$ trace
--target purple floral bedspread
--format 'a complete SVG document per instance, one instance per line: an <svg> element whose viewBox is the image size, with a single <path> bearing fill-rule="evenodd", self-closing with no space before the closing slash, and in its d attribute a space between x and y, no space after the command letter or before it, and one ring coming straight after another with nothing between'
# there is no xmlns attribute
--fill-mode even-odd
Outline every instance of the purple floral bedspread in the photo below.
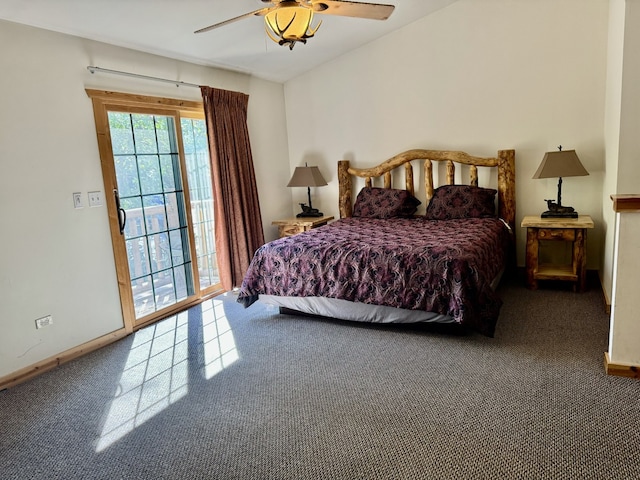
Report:
<svg viewBox="0 0 640 480"><path fill-rule="evenodd" d="M411 219L405 218L381 219L347 218L310 231L270 242L258 249L244 278L237 300L247 307L257 300L259 294L286 296L321 296L371 304L449 314L456 322L492 337L502 302L489 285L505 266L509 242L509 231L500 220L493 218L479 218L448 220L428 220L420 217Z"/></svg>

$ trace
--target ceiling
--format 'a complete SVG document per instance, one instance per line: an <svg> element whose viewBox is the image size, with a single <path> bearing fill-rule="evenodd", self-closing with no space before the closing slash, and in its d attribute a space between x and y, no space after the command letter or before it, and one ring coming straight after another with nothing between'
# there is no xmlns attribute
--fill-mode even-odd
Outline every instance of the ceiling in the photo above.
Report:
<svg viewBox="0 0 640 480"><path fill-rule="evenodd" d="M357 48L436 11L457 0L369 0L369 3L394 3L396 8L388 20L384 21L322 15L317 15L314 23L321 19L323 23L314 37L290 50L271 41L266 35L262 17L251 17L205 33L193 34L195 30L268 6L259 0L0 0L0 19L42 28L198 64L223 68L243 72L272 81L284 82L349 51ZM103 68L114 68L109 65L96 65Z"/></svg>

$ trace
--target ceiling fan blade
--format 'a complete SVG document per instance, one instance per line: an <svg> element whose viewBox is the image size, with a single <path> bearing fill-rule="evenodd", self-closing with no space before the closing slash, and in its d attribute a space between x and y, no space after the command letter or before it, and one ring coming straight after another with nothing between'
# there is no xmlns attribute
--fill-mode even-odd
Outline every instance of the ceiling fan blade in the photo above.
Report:
<svg viewBox="0 0 640 480"><path fill-rule="evenodd" d="M253 16L263 16L267 14L273 7L267 7L248 13L226 20L225 21L208 26L195 31L196 34L201 33L207 32L216 28L218 28L237 21Z"/></svg>
<svg viewBox="0 0 640 480"><path fill-rule="evenodd" d="M393 5L379 4L338 0L311 0L313 10L317 13L369 19L385 20L393 13L395 6Z"/></svg>

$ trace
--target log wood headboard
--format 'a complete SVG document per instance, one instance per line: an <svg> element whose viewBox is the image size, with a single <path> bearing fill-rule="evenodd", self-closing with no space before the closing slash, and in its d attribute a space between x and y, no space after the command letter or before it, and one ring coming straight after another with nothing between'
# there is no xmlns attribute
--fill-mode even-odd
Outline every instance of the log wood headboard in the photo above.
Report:
<svg viewBox="0 0 640 480"><path fill-rule="evenodd" d="M348 160L338 161L339 202L340 218L352 217L353 199L353 177L360 177L365 179L365 186L373 187L372 178L384 177L384 188L392 188L392 170L404 166L405 189L415 196L413 168L412 160L424 160L424 177L427 205L432 196L434 188L433 175L433 162L446 162L446 184L455 184L455 164L469 165L469 184L478 186L478 167L496 167L498 175L498 214L511 228L515 233L515 150L499 150L497 157L493 158L476 157L460 151L445 151L418 149L412 149L399 154L374 167L365 169L351 167Z"/></svg>

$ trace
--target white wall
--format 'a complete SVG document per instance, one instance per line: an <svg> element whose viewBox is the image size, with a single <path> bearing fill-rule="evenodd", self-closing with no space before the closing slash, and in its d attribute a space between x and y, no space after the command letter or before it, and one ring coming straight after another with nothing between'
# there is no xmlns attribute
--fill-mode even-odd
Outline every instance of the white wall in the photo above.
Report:
<svg viewBox="0 0 640 480"><path fill-rule="evenodd" d="M104 191L91 102L84 88L93 88L197 100L201 99L199 89L182 87L124 77L88 72L85 67L92 65L244 92L250 95L248 120L267 240L275 238L277 231L269 223L291 207L291 196L285 186L290 174L287 149L283 86L244 75L202 67L2 21L0 25L0 90L2 97L0 112L0 226L0 378L123 327L108 225L106 207L73 209L72 192L82 192L85 200L88 191ZM54 317L52 326L36 331L34 319L50 314Z"/></svg>
<svg viewBox="0 0 640 480"><path fill-rule="evenodd" d="M640 244L637 240L640 236L640 212L635 212L622 211L616 214L616 246L614 255L617 259L613 273L613 282L608 353L611 364L640 366L640 326L638 322L638 310L640 302L637 292L640 264Z"/></svg>
<svg viewBox="0 0 640 480"><path fill-rule="evenodd" d="M556 197L557 180L531 180L546 150L554 150L558 144L575 149L590 175L563 179L563 202L594 218L597 228L589 232L588 269L601 267L602 210L602 186L604 170L604 115L606 68L608 0L461 0L400 30L345 55L285 84L285 93L291 169L308 161L319 166L330 186L314 189L314 204L326 213L338 215L336 161L349 158L355 166L370 166L409 148L460 149L479 156L495 156L497 149L516 148L517 224L524 215L538 214L547 209L543 199ZM518 255L520 265L524 264L524 232L519 230ZM304 202L305 191L294 193Z"/></svg>
<svg viewBox="0 0 640 480"><path fill-rule="evenodd" d="M605 228L603 255L601 270L601 280L606 297L610 304L612 293L612 281L615 223L615 215L610 195L617 192L618 158L620 142L620 113L621 115L623 56L625 28L625 0L611 0L609 13L607 68L605 116L605 175L603 181L603 224Z"/></svg>
<svg viewBox="0 0 640 480"><path fill-rule="evenodd" d="M638 134L640 130L640 59L637 52L640 47L640 3L636 0L611 0L610 47L616 54L610 54L608 84L607 115L607 167L612 167L607 172L603 204L607 211L607 217L612 222L607 237L605 266L604 271L607 277L612 279L611 294L612 310L608 353L613 364L640 366L640 325L638 319L637 285L640 280L638 254L638 236L640 232L640 215L636 212L622 212L614 216L611 202L607 197L611 194L640 194L639 180L640 176L640 138ZM617 260L610 252L615 242L617 236ZM617 219L614 237L613 218Z"/></svg>
<svg viewBox="0 0 640 480"><path fill-rule="evenodd" d="M640 177L640 138L638 134L640 130L640 57L637 52L640 47L640 3L636 0L627 0L625 12L623 59L621 109L620 114L620 132L618 166L617 185L616 193L640 193L640 186L638 181Z"/></svg>

